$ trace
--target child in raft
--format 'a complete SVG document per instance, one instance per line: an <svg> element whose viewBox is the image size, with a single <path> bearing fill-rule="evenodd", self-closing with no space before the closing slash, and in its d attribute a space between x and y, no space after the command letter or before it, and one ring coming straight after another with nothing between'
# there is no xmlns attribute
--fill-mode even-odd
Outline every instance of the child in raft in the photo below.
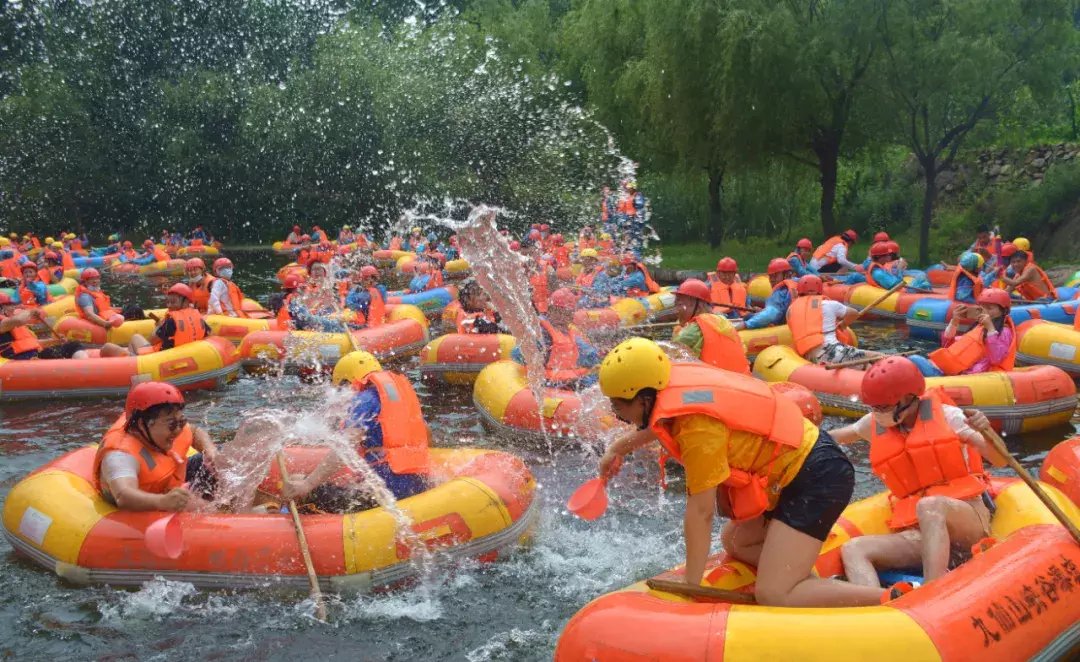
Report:
<svg viewBox="0 0 1080 662"><path fill-rule="evenodd" d="M1006 291L996 288L988 288L979 294L977 307L957 304L953 311L953 315L942 336L942 348L931 353L929 357L917 356L910 357L923 375L930 377L964 374L977 374L992 371L1008 371L1014 368L1017 345L1017 336L1010 316L1011 300ZM958 337L960 319L975 320L975 327Z"/></svg>
<svg viewBox="0 0 1080 662"><path fill-rule="evenodd" d="M803 417L797 404L775 393L762 381L701 363L672 363L655 342L637 337L621 343L606 356L599 371L600 386L619 419L639 428L609 445L600 463L601 476L610 478L617 474L626 453L657 441L685 467L688 496L684 518L686 550L685 581L692 586L702 583L710 550L715 510L732 517L721 534L726 553L757 568L755 596L760 605L796 607L860 606L878 604L883 598L881 589L813 576L812 570L832 526L848 504L854 488L854 471L849 459L828 434Z"/></svg>
<svg viewBox="0 0 1080 662"><path fill-rule="evenodd" d="M938 578L970 557L970 548L989 535L994 505L980 457L988 458L996 467L1006 464L979 432L991 426L985 415L976 410L963 410L943 402L941 393L934 389L927 391L924 377L913 362L903 357L889 357L874 365L863 378L860 398L872 411L851 425L830 431L840 445L869 440L871 471L885 483L892 496L892 515L888 525L893 533L857 537L843 545L841 552L847 580L863 586L880 589L878 570L920 567L926 582ZM889 593L894 596L911 589L900 583Z"/></svg>

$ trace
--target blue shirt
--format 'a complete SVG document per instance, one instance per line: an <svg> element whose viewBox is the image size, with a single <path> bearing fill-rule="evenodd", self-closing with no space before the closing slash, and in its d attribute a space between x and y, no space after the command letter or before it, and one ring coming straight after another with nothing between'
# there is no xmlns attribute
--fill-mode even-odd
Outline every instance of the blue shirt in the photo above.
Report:
<svg viewBox="0 0 1080 662"><path fill-rule="evenodd" d="M347 330L345 324L339 320L332 319L327 316L322 316L314 313L294 296L289 303L289 313L295 330L309 330L330 333L343 333Z"/></svg>
<svg viewBox="0 0 1080 662"><path fill-rule="evenodd" d="M398 474L392 471L386 461L382 450L375 450L383 446L383 431L378 419L381 413L381 402L377 389L372 385L356 393L350 405L345 421L346 428L363 430L364 434L363 446L367 449L363 456L397 499L405 498L419 493L427 489L423 474Z"/></svg>
<svg viewBox="0 0 1080 662"><path fill-rule="evenodd" d="M746 320L745 327L749 329L757 329L784 323L786 316L786 312L792 301L787 287L777 287L767 299L763 309Z"/></svg>
<svg viewBox="0 0 1080 662"><path fill-rule="evenodd" d="M581 368L592 368L599 365L602 359L597 349L578 335L575 339L578 351L577 366ZM552 344L551 336L546 329L541 328L545 365L550 358L550 352ZM576 381L581 386L588 386L597 382L597 373L592 373ZM515 347L511 353L511 359L520 364L525 365L524 357L519 347Z"/></svg>
<svg viewBox="0 0 1080 662"><path fill-rule="evenodd" d="M431 277L430 274L418 274L411 279L408 288L409 292L416 293L422 292L426 290Z"/></svg>
<svg viewBox="0 0 1080 662"><path fill-rule="evenodd" d="M896 275L891 271L879 265L875 265L871 267L871 274L878 287L888 290L896 286L903 278Z"/></svg>
<svg viewBox="0 0 1080 662"><path fill-rule="evenodd" d="M810 263L804 263L800 257L796 256L788 257L788 262L791 266L793 271L797 277L808 275L818 275L819 271L808 264Z"/></svg>
<svg viewBox="0 0 1080 662"><path fill-rule="evenodd" d="M631 273L626 273L620 277L618 282L622 292L623 296L631 290L635 289L647 292L648 288L644 275L640 270L634 269Z"/></svg>
<svg viewBox="0 0 1080 662"><path fill-rule="evenodd" d="M345 304L348 309L361 312L366 317L370 308L371 298L366 288L358 287L349 291L346 298ZM388 297L388 293L385 287L380 283L375 286L381 295L384 303Z"/></svg>
<svg viewBox="0 0 1080 662"><path fill-rule="evenodd" d="M972 280L961 273L957 278L954 300L966 303L975 303L974 289Z"/></svg>
<svg viewBox="0 0 1080 662"><path fill-rule="evenodd" d="M28 284L22 283L20 288L15 288L12 298L15 303L25 303L21 300L20 291L24 286L32 292L39 306L47 301L48 294L47 287L42 281L38 280Z"/></svg>

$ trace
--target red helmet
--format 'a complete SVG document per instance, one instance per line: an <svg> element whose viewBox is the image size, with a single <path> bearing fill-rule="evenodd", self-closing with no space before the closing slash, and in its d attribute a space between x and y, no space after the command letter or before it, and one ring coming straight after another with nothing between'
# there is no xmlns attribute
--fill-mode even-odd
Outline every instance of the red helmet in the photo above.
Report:
<svg viewBox="0 0 1080 662"><path fill-rule="evenodd" d="M521 247L520 242L515 240L510 242L509 247L511 250L516 251L520 250Z"/></svg>
<svg viewBox="0 0 1080 662"><path fill-rule="evenodd" d="M124 248L132 248L133 245L131 241L124 241L122 245L123 245Z"/></svg>
<svg viewBox="0 0 1080 662"><path fill-rule="evenodd" d="M818 275L808 274L798 279L797 286L797 291L799 295L817 295L823 293L823 281Z"/></svg>
<svg viewBox="0 0 1080 662"><path fill-rule="evenodd" d="M152 240L148 239L143 242L143 246L146 247L151 247L155 244Z"/></svg>
<svg viewBox="0 0 1080 662"><path fill-rule="evenodd" d="M129 420L135 412L142 411L161 404L173 404L181 406L185 404L184 398L180 391L173 385L168 383L151 381L138 384L131 389L126 397L125 414Z"/></svg>
<svg viewBox="0 0 1080 662"><path fill-rule="evenodd" d="M303 234L300 238L301 242L309 242L311 241L311 237L307 234Z"/></svg>
<svg viewBox="0 0 1080 662"><path fill-rule="evenodd" d="M542 232L545 232L550 230L550 226L547 224L540 224L538 229Z"/></svg>
<svg viewBox="0 0 1080 662"><path fill-rule="evenodd" d="M85 282L89 280L101 277L100 273L97 269L93 268L87 268L82 271L80 277L80 281Z"/></svg>
<svg viewBox="0 0 1080 662"><path fill-rule="evenodd" d="M5 293L0 292L0 305L11 305L13 302L10 296Z"/></svg>
<svg viewBox="0 0 1080 662"><path fill-rule="evenodd" d="M298 289L303 282L300 276L294 273L290 273L283 278L282 283L282 289Z"/></svg>
<svg viewBox="0 0 1080 662"><path fill-rule="evenodd" d="M851 243L857 241L858 236L856 232L852 229L848 229L840 235L842 239Z"/></svg>
<svg viewBox="0 0 1080 662"><path fill-rule="evenodd" d="M52 251L49 251L44 254L44 259L54 261L60 262L60 258L58 254Z"/></svg>
<svg viewBox="0 0 1080 662"><path fill-rule="evenodd" d="M213 266L214 270L216 271L223 268L233 268L233 263L227 257L221 257L214 261Z"/></svg>
<svg viewBox="0 0 1080 662"><path fill-rule="evenodd" d="M711 303L711 292L709 286L704 282L698 279L687 279L676 289L675 294L694 298L705 302L706 303Z"/></svg>
<svg viewBox="0 0 1080 662"><path fill-rule="evenodd" d="M196 268L200 269L205 271L205 265L204 261L200 258L194 257L196 258L191 258L186 261L184 266L186 270L190 270Z"/></svg>
<svg viewBox="0 0 1080 662"><path fill-rule="evenodd" d="M624 265L632 265L636 263L636 259L632 253L624 253L620 258L620 263Z"/></svg>
<svg viewBox="0 0 1080 662"><path fill-rule="evenodd" d="M1006 312L1010 311L1011 305L1011 299L1009 295L1005 290L998 288L987 288L982 291L977 298L977 304L993 304L999 306Z"/></svg>
<svg viewBox="0 0 1080 662"><path fill-rule="evenodd" d="M716 272L738 272L738 267L737 263L732 257L724 257L719 260L716 266Z"/></svg>
<svg viewBox="0 0 1080 662"><path fill-rule="evenodd" d="M881 257L889 255L891 251L885 241L880 241L873 244L870 249L869 253L872 258Z"/></svg>
<svg viewBox="0 0 1080 662"><path fill-rule="evenodd" d="M191 289L188 285L181 283L176 283L167 290L166 294L173 294L181 296L189 301L193 301L193 293Z"/></svg>
<svg viewBox="0 0 1080 662"><path fill-rule="evenodd" d="M889 253L894 254L900 254L900 245L896 241L890 240L885 242L887 247L888 247Z"/></svg>
<svg viewBox="0 0 1080 662"><path fill-rule="evenodd" d="M787 272L792 270L792 268L788 261L782 258L773 258L769 263L767 269L767 274L772 275Z"/></svg>
<svg viewBox="0 0 1080 662"><path fill-rule="evenodd" d="M37 273L37 265L33 262L29 261L21 265L20 269L23 271L30 269Z"/></svg>
<svg viewBox="0 0 1080 662"><path fill-rule="evenodd" d="M551 236L553 241L556 245L562 245L564 242L564 238L562 234L555 234Z"/></svg>
<svg viewBox="0 0 1080 662"><path fill-rule="evenodd" d="M555 307L567 310L574 310L577 304L578 298L570 288L559 288L553 292L550 298L551 305Z"/></svg>
<svg viewBox="0 0 1080 662"><path fill-rule="evenodd" d="M371 265L364 265L360 270L360 277L378 277L379 273L378 269Z"/></svg>
<svg viewBox="0 0 1080 662"><path fill-rule="evenodd" d="M873 242L887 242L891 239L887 232L881 231L875 234L873 238Z"/></svg>
<svg viewBox="0 0 1080 662"><path fill-rule="evenodd" d="M1019 249L1011 242L1007 242L1002 245L1001 250L1001 256L1006 258L1010 257L1016 253Z"/></svg>
<svg viewBox="0 0 1080 662"><path fill-rule="evenodd" d="M864 375L861 386L861 399L864 404L871 406L896 405L907 395L921 395L925 389L925 378L914 362L905 357L891 356L877 362Z"/></svg>
<svg viewBox="0 0 1080 662"><path fill-rule="evenodd" d="M797 242L796 247L799 249L813 250L813 244L809 238L802 238Z"/></svg>

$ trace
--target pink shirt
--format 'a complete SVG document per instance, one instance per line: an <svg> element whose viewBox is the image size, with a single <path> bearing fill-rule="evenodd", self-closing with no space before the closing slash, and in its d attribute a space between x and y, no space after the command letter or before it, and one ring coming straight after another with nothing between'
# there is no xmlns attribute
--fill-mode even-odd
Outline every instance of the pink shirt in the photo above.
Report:
<svg viewBox="0 0 1080 662"><path fill-rule="evenodd" d="M977 374L989 371L993 365L1000 365L1007 357L1013 338L1013 329L1006 324L1000 332L992 331L987 333L984 340L985 353L984 357L980 359L971 367L960 374ZM942 347L949 347L956 339L956 335L948 336L943 334Z"/></svg>

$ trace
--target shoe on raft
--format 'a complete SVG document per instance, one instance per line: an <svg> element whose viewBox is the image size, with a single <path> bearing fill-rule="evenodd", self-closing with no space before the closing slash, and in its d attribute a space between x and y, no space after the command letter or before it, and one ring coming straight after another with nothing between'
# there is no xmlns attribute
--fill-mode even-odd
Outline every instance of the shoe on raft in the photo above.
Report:
<svg viewBox="0 0 1080 662"><path fill-rule="evenodd" d="M896 583L884 590L880 600L880 603L884 605L914 590L914 588L911 583L902 581Z"/></svg>

